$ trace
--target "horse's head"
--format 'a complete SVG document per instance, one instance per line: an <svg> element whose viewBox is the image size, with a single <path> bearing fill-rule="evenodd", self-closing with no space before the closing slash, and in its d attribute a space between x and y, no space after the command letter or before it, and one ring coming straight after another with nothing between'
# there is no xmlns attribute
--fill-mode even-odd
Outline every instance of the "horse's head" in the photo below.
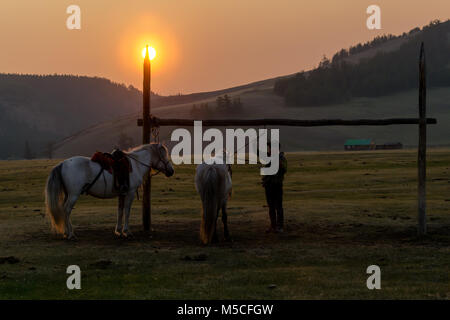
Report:
<svg viewBox="0 0 450 320"><path fill-rule="evenodd" d="M167 147L160 143L154 143L156 144L151 144L151 167L154 169L162 172L168 177L172 176L174 174L174 170L172 164L169 159L168 154L168 152Z"/></svg>

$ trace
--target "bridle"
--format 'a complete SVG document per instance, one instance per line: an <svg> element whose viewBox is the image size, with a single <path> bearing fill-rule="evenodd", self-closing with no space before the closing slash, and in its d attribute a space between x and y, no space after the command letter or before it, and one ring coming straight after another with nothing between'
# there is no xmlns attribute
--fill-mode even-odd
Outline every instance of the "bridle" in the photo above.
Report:
<svg viewBox="0 0 450 320"><path fill-rule="evenodd" d="M162 160L163 158L161 153L160 148L158 148L158 152L159 158L156 166L158 166L161 161L164 165L164 171L167 172L167 168L169 163L169 160ZM155 175L159 174L161 171L157 169L154 169L158 172L155 174L153 175Z"/></svg>
<svg viewBox="0 0 450 320"><path fill-rule="evenodd" d="M146 164L141 161L130 155L125 153L125 156L133 160L146 167L150 169L150 173L152 168L153 169L157 172L155 174L151 174L151 176L154 176L160 173L161 171L151 166ZM158 154L159 158L157 163L156 166L157 167L161 161L164 165L164 171L167 172L167 168L169 163L169 160L162 160L162 158L163 158L160 150L158 147Z"/></svg>

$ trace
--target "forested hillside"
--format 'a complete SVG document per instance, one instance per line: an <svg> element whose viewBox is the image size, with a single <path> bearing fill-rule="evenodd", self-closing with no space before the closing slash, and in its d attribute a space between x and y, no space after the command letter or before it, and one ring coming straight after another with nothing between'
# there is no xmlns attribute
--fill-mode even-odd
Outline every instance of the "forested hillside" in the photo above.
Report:
<svg viewBox="0 0 450 320"><path fill-rule="evenodd" d="M0 74L0 158L16 158L47 155L46 149L50 143L62 138L88 126L135 112L140 108L142 97L140 91L135 88L115 83L103 78L97 78L59 75L46 76L30 75Z"/></svg>
<svg viewBox="0 0 450 320"><path fill-rule="evenodd" d="M0 159L39 157L49 157L54 146L53 143L61 140L91 126L99 123L113 121L123 116L134 115L141 112L142 104L142 92L134 87L116 83L104 78L64 75L34 75L0 74ZM241 90L268 83L272 88L275 78L237 87L210 92L205 92L182 95L161 96L152 93L152 110L159 107L199 101L237 90Z"/></svg>
<svg viewBox="0 0 450 320"><path fill-rule="evenodd" d="M286 104L300 106L312 106L343 103L357 97L379 97L417 88L418 82L418 59L421 42L425 43L427 61L428 83L429 87L443 87L450 86L450 20L444 23L434 21L421 29L416 28L398 37L393 36L377 37L371 42L354 46L347 50L341 50L330 60L324 57L317 68L311 71L299 73L293 77L278 80L273 88L275 93L284 97ZM402 38L405 42L395 51L387 52L380 50L374 55L369 58L361 59L357 64L349 62L349 58L353 54L371 50L382 44Z"/></svg>

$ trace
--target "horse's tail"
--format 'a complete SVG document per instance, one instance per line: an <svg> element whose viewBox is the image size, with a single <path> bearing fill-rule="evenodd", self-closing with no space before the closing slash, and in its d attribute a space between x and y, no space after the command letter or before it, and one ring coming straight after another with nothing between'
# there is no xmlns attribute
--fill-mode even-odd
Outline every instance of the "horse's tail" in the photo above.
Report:
<svg viewBox="0 0 450 320"><path fill-rule="evenodd" d="M219 177L216 171L213 167L208 167L204 175L203 184L201 195L203 210L201 226L200 231L200 238L203 244L207 244L211 242L215 231L216 223L219 207L218 208L219 200Z"/></svg>
<svg viewBox="0 0 450 320"><path fill-rule="evenodd" d="M65 230L65 225L66 221L65 216L64 204L67 194L62 177L62 163L53 168L47 180L45 191L45 195L46 211L47 215L50 219L53 229L58 233L63 234Z"/></svg>

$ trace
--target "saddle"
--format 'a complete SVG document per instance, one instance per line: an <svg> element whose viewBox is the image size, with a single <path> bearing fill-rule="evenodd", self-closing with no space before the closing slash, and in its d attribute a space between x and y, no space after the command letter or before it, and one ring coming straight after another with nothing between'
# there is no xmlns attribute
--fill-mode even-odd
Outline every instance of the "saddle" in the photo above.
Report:
<svg viewBox="0 0 450 320"><path fill-rule="evenodd" d="M114 178L114 187L120 195L124 195L128 192L129 186L129 174L132 170L132 167L129 159L128 159L123 151L116 149L110 154L110 153L97 152L91 157L91 161L98 163L101 166L102 170L105 170L112 174Z"/></svg>

